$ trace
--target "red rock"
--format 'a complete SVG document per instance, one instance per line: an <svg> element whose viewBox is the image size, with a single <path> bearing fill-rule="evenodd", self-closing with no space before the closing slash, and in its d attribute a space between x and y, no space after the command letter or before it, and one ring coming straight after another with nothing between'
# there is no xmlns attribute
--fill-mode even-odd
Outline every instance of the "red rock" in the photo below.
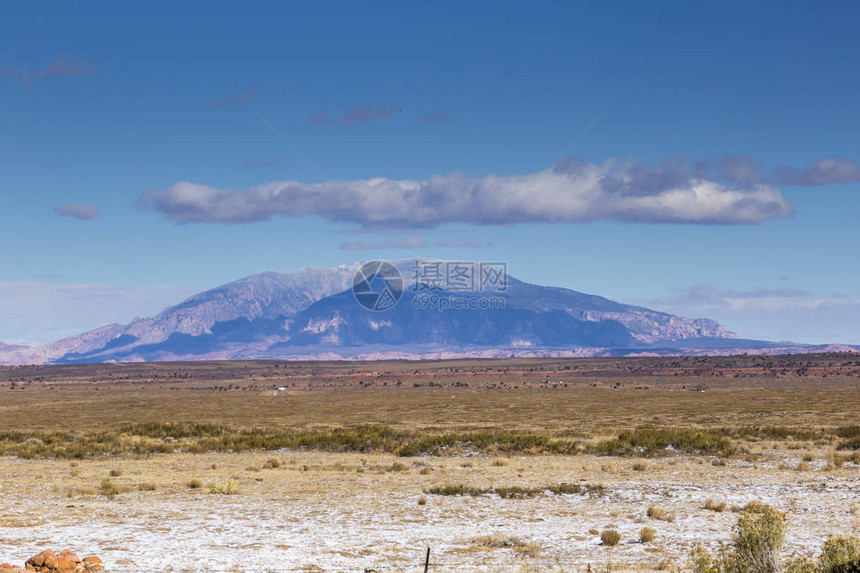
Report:
<svg viewBox="0 0 860 573"><path fill-rule="evenodd" d="M97 556L88 556L83 559L84 563L97 564L101 564L104 562Z"/></svg>
<svg viewBox="0 0 860 573"><path fill-rule="evenodd" d="M74 569L76 565L76 562L71 561L62 557L57 559L57 564L55 568L62 570L69 569Z"/></svg>
<svg viewBox="0 0 860 573"><path fill-rule="evenodd" d="M57 557L53 550L47 549L36 555L30 558L27 562L27 564L31 564L36 567L40 567L45 566L47 561L50 559L52 564L48 564L48 567L54 567L56 564Z"/></svg>
<svg viewBox="0 0 860 573"><path fill-rule="evenodd" d="M75 553L65 548L59 555L60 559L63 559L75 563L80 563L81 561Z"/></svg>

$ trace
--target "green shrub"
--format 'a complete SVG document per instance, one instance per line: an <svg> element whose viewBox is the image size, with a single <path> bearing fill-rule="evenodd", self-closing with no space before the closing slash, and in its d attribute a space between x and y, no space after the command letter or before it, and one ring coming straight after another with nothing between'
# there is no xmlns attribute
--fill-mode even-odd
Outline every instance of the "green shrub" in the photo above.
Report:
<svg viewBox="0 0 860 573"><path fill-rule="evenodd" d="M702 453L729 457L736 452L736 447L733 441L722 431L716 430L712 431L684 429L639 429L622 432L617 439L600 442L592 448L593 453L616 455L638 455L653 456L663 452L668 449L690 453Z"/></svg>
<svg viewBox="0 0 860 573"><path fill-rule="evenodd" d="M700 545L695 545L690 556L692 573L778 573L782 571L779 554L782 547L785 530L786 515L771 507L757 502L752 502L743 509L735 526L731 546L724 548L718 555L713 556Z"/></svg>
<svg viewBox="0 0 860 573"><path fill-rule="evenodd" d="M780 559L779 554L781 550L785 533L786 515L769 506L765 506L759 511L746 511L742 513L735 527L733 542L739 569L753 572L774 573L780 571Z"/></svg>
<svg viewBox="0 0 860 573"><path fill-rule="evenodd" d="M841 573L843 567L856 560L860 560L860 539L852 536L830 536L823 545L821 555L819 559L822 573Z"/></svg>
<svg viewBox="0 0 860 573"><path fill-rule="evenodd" d="M821 573L820 567L812 560L806 557L799 557L792 560L785 565L785 573Z"/></svg>

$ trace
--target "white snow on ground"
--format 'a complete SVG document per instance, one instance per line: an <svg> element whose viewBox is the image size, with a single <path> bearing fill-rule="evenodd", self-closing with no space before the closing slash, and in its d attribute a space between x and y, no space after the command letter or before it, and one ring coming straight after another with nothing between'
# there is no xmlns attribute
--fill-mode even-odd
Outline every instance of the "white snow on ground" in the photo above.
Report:
<svg viewBox="0 0 860 573"><path fill-rule="evenodd" d="M244 478L240 495L224 496L178 488L121 495L112 501L98 495L66 499L50 480L23 495L6 480L0 486L2 513L0 524L0 561L18 563L47 547L100 555L111 571L261 572L318 569L329 571L419 571L428 545L432 548L432 571L509 571L527 564L575 570L612 561L617 571L637 563L655 565L664 558L681 564L693 543L700 541L713 549L728 538L738 514L728 511L717 513L701 509L709 497L739 507L752 500L763 501L790 514L785 554L814 554L828 534L857 533L851 505L860 501L860 474L855 467L829 472L754 471L743 467L710 468L708 464L676 464L606 478L606 496L594 499L578 495L543 495L529 499L501 499L496 496L462 497L429 496L426 507L416 504L423 484L416 472L319 477L319 488L277 487L269 476L284 475L295 482L301 472L263 473L265 483ZM539 562L517 556L512 549L482 549L469 542L474 538L498 532L541 543L543 551ZM622 544L614 548L601 547L599 537L588 531L613 526L622 534ZM552 464L571 464L557 471L557 482L584 480L570 462L552 458ZM660 506L676 516L673 523L645 518L649 505ZM657 530L657 542L646 545L636 542L640 528L647 526ZM18 471L23 460L0 459L0 470ZM347 489L332 490L340 480L348 480ZM723 476L716 482L703 481L702 475Z"/></svg>

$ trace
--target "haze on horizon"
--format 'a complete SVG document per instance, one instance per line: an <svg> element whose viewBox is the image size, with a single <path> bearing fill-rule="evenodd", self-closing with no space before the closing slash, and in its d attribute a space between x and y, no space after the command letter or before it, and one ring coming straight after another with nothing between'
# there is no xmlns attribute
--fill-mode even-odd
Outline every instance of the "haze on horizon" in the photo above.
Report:
<svg viewBox="0 0 860 573"><path fill-rule="evenodd" d="M104 325L154 314L190 295L258 272L420 256L473 261L506 261L511 274L530 283L565 287L688 317L710 317L746 338L860 345L860 258L857 247L860 200L860 109L860 39L855 30L860 8L848 1L759 5L738 2L695 6L669 1L646 4L491 3L360 6L350 2L208 4L205 12L193 4L7 3L0 6L0 226L0 342L39 345Z"/></svg>

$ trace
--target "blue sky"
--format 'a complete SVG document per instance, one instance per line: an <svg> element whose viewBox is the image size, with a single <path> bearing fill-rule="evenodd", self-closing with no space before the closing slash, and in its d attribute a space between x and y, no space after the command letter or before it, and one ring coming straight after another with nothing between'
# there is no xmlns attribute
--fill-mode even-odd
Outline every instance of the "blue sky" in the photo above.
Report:
<svg viewBox="0 0 860 573"><path fill-rule="evenodd" d="M510 273L530 282L563 286L690 316L714 317L745 337L860 344L860 257L857 250L860 179L860 38L855 30L860 8L849 2L716 3L696 5L681 2L389 3L139 3L5 3L0 6L0 240L0 341L19 343L45 342L107 323L153 313L191 293L257 272L411 256L508 261ZM265 125L260 115L307 159L313 171Z"/></svg>

